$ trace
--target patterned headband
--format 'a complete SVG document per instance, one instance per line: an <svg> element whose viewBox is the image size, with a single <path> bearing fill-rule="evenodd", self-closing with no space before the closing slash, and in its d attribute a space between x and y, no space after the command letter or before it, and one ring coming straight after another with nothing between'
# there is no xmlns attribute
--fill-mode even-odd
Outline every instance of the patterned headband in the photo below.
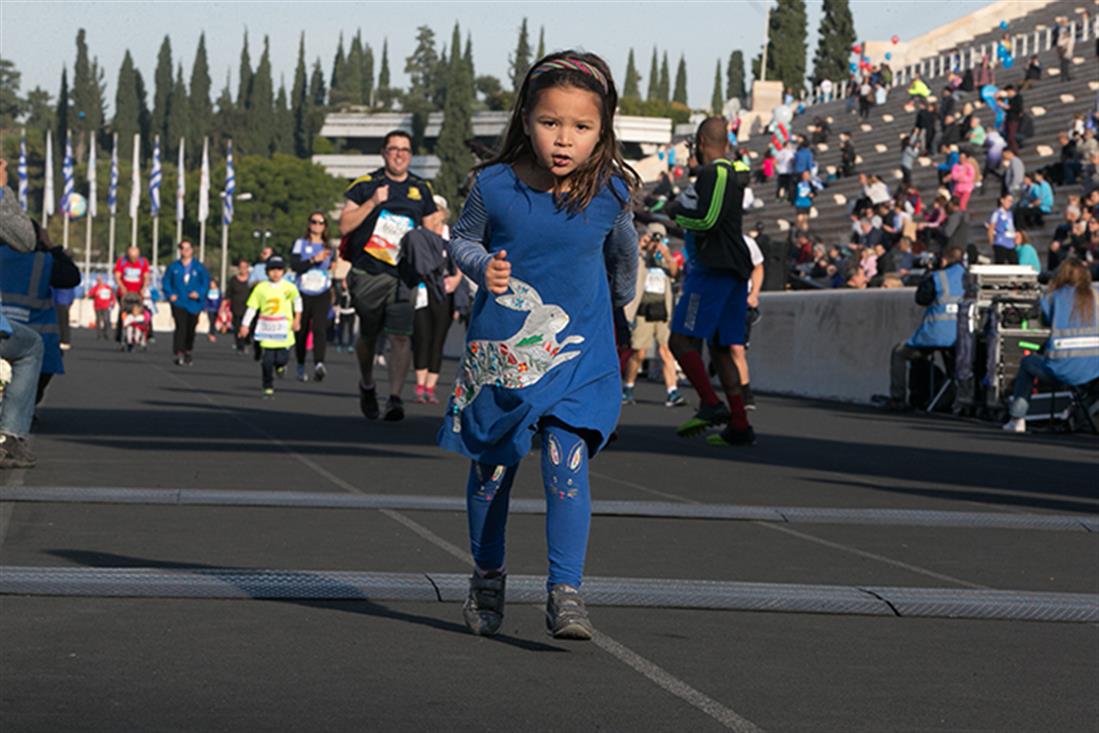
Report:
<svg viewBox="0 0 1099 733"><path fill-rule="evenodd" d="M599 69L585 61L571 57L564 57L544 62L531 70L529 78L533 79L544 73L552 71L575 71L592 77L599 83L605 94L609 92L607 79Z"/></svg>

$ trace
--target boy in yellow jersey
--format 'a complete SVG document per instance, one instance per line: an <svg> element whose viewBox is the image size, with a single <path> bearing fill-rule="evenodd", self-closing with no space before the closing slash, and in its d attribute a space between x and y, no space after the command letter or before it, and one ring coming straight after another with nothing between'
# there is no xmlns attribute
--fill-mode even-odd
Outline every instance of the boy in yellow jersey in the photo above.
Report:
<svg viewBox="0 0 1099 733"><path fill-rule="evenodd" d="M242 339L247 338L252 331L262 350L263 397L269 400L274 394L273 382L275 370L283 373L288 362L290 351L295 343L294 332L300 329L302 298L296 286L283 278L287 267L282 257L275 255L268 259L266 266L267 281L262 281L255 286L248 299L240 333ZM256 327L253 332L250 327L258 314Z"/></svg>

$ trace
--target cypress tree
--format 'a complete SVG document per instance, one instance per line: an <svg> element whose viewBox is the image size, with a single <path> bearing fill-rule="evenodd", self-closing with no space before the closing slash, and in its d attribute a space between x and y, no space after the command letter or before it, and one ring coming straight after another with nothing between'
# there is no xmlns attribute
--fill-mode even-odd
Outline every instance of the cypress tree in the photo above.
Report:
<svg viewBox="0 0 1099 733"><path fill-rule="evenodd" d="M684 105L688 105L687 80L687 75L684 55L683 57L682 53L677 66L676 78L673 97L673 101Z"/></svg>
<svg viewBox="0 0 1099 733"><path fill-rule="evenodd" d="M165 155L175 155L178 151L179 139L191 136L189 120L190 105L183 75L182 65L180 63L169 100L168 111L166 137L162 142Z"/></svg>
<svg viewBox="0 0 1099 733"><path fill-rule="evenodd" d="M165 140L168 136L168 111L170 98L174 84L172 56L170 38L166 35L160 47L154 79L155 88L152 123L154 134L159 134Z"/></svg>
<svg viewBox="0 0 1099 733"><path fill-rule="evenodd" d="M711 111L713 115L721 115L724 104L724 99L722 91L721 62L719 58L716 65L713 90L711 100Z"/></svg>
<svg viewBox="0 0 1099 733"><path fill-rule="evenodd" d="M411 55L406 58L405 70L410 79L409 89L402 102L402 108L413 115L412 125L413 147L416 151L424 151L424 138L428 116L436 108L433 100L440 88L438 78L440 67L439 58L435 48L434 31L428 26L424 25L417 28L417 44Z"/></svg>
<svg viewBox="0 0 1099 733"><path fill-rule="evenodd" d="M237 110L242 112L250 107L253 73L250 61L247 30L245 31L244 36L240 62L238 89L236 105Z"/></svg>
<svg viewBox="0 0 1099 733"><path fill-rule="evenodd" d="M107 145L106 122L106 93L105 71L100 65L96 56L92 61L92 72L94 96L92 103L92 107L99 121L97 128L92 132L101 136L100 146Z"/></svg>
<svg viewBox="0 0 1099 733"><path fill-rule="evenodd" d="M246 129L249 145L241 145L241 154L269 155L274 145L277 123L275 118L273 82L271 72L269 45L269 39L264 36L264 48L252 80L251 105L246 114Z"/></svg>
<svg viewBox="0 0 1099 733"><path fill-rule="evenodd" d="M660 76L658 86L658 99L665 103L670 101L670 81L668 57L666 50L662 56L660 71Z"/></svg>
<svg viewBox="0 0 1099 733"><path fill-rule="evenodd" d="M628 54L627 66L624 79L622 97L632 99L640 99L640 91L639 87L640 81L640 77L636 67L634 51L631 47Z"/></svg>
<svg viewBox="0 0 1099 733"><path fill-rule="evenodd" d="M324 107L326 102L327 92L320 58L318 57L315 61L309 83L309 98L313 107Z"/></svg>
<svg viewBox="0 0 1099 733"><path fill-rule="evenodd" d="M189 94L189 133L198 144L189 146L187 153L190 160L194 162L201 160L201 140L212 133L214 122L214 114L211 98L212 81L210 75L204 33L200 36L190 77Z"/></svg>
<svg viewBox="0 0 1099 733"><path fill-rule="evenodd" d="M476 78L474 66L472 46L471 35L467 32L465 47L463 58L466 67L466 71L470 80L475 80Z"/></svg>
<svg viewBox="0 0 1099 733"><path fill-rule="evenodd" d="M362 71L362 104L372 107L374 98L374 51L368 43L364 48Z"/></svg>
<svg viewBox="0 0 1099 733"><path fill-rule="evenodd" d="M527 20L524 16L521 25L516 50L511 61L511 78L514 92L518 92L529 68L531 61L530 56L531 52L528 35Z"/></svg>
<svg viewBox="0 0 1099 733"><path fill-rule="evenodd" d="M730 55L726 76L726 99L743 99L745 95L745 87L743 53L739 50L735 50Z"/></svg>
<svg viewBox="0 0 1099 733"><path fill-rule="evenodd" d="M85 31L81 27L76 36L77 56L74 68L71 92L73 115L72 126L74 133L75 156L79 159L85 159L86 140L88 135L97 133L102 124L102 109L99 104L99 91L87 48Z"/></svg>
<svg viewBox="0 0 1099 733"><path fill-rule="evenodd" d="M217 149L224 149L224 143L227 138L231 138L236 124L237 113L233 100L230 82L229 74L227 70L225 84L216 102L215 125L212 131L211 146Z"/></svg>
<svg viewBox="0 0 1099 733"><path fill-rule="evenodd" d="M38 86L28 92L25 101L26 116L25 127L30 131L36 131L44 135L45 131L52 128L55 122L55 111L52 104L52 94Z"/></svg>
<svg viewBox="0 0 1099 733"><path fill-rule="evenodd" d="M70 90L68 80L67 67L63 65L60 90L58 98L57 110L55 116L56 121L55 142L58 153L54 156L55 180L59 183L63 180L61 176L65 142L67 133L70 128L70 113L71 109ZM60 196L60 187L54 192Z"/></svg>
<svg viewBox="0 0 1099 733"><path fill-rule="evenodd" d="M541 60L546 54L544 35L544 26L540 26L538 44L534 60Z"/></svg>
<svg viewBox="0 0 1099 733"><path fill-rule="evenodd" d="M332 71L329 78L329 104L335 105L342 93L341 80L346 62L343 46L343 38L342 31L339 35L337 50L333 62Z"/></svg>
<svg viewBox="0 0 1099 733"><path fill-rule="evenodd" d="M466 143L472 138L471 105L474 96L473 81L466 63L460 52L460 30L456 22L454 29L449 61L447 65L447 82L443 121L435 151L440 160L440 170L435 182L435 190L447 199L453 212L460 209L458 195L463 183L474 162L473 156Z"/></svg>
<svg viewBox="0 0 1099 733"><path fill-rule="evenodd" d="M654 45L652 53L650 69L648 80L648 86L646 99L653 102L659 98L659 72L657 50Z"/></svg>
<svg viewBox="0 0 1099 733"><path fill-rule="evenodd" d="M350 46L340 77L337 94L337 87L333 88L338 103L350 105L362 105L363 80L362 76L364 56L361 38L361 34L358 30L353 37Z"/></svg>
<svg viewBox="0 0 1099 733"><path fill-rule="evenodd" d="M284 78L280 78L280 87L274 105L274 124L272 134L271 151L286 154L293 154L295 142L294 117L292 111L288 105L288 97Z"/></svg>
<svg viewBox="0 0 1099 733"><path fill-rule="evenodd" d="M309 153L309 145L312 136L309 131L309 97L308 82L304 57L304 31L299 37L299 47L298 56L290 98L290 106L293 119L292 146L294 154L300 157L307 157Z"/></svg>
<svg viewBox="0 0 1099 733"><path fill-rule="evenodd" d="M135 69L134 76L134 86L138 103L138 131L141 135L142 155L146 157L151 153L152 143L152 116L148 106L148 98L146 85L140 71Z"/></svg>
<svg viewBox="0 0 1099 733"><path fill-rule="evenodd" d="M390 68L388 57L388 40L384 39L377 86L378 90L378 98L379 106L384 110L390 110L394 96L394 92L391 86Z"/></svg>
<svg viewBox="0 0 1099 733"><path fill-rule="evenodd" d="M848 0L823 0L823 15L819 29L818 46L814 58L813 82L818 84L825 79L837 80L846 78L848 71L848 58L850 50L856 41L856 34Z"/></svg>
<svg viewBox="0 0 1099 733"><path fill-rule="evenodd" d="M771 12L769 18L769 41L767 49L767 65L766 74L767 80L781 81L785 87L797 90L803 88L805 81L807 42L807 18L804 0L778 0L777 5ZM758 55L753 61L753 72L756 79L760 76L759 68L761 60Z"/></svg>

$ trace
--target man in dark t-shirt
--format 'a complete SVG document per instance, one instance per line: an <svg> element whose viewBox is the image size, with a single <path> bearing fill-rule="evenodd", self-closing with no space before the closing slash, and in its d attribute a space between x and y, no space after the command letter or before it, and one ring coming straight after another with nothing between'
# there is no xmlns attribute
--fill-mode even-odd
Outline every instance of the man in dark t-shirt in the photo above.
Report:
<svg viewBox="0 0 1099 733"><path fill-rule="evenodd" d="M401 243L404 234L420 225L423 218L436 210L431 189L426 182L409 172L412 153L412 138L407 132L398 130L387 134L383 143L384 167L354 180L345 193L346 201L340 216L341 256L353 264L346 280L353 304L360 321L360 336L355 347L360 369L360 406L365 418L376 419L380 416L373 367L378 338L384 331L391 347L386 362L389 371L390 395L386 405L385 419L393 422L404 418L404 410L400 395L410 365L413 310L409 289L398 277L398 266L402 258Z"/></svg>

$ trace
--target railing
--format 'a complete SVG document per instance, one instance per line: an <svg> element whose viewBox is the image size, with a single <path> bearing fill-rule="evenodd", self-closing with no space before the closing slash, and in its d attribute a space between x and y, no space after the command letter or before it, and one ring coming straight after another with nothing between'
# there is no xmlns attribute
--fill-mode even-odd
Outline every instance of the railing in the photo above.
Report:
<svg viewBox="0 0 1099 733"><path fill-rule="evenodd" d="M891 87L910 84L917 73L926 81L944 76L956 69L960 72L978 68L984 56L988 54L991 68L998 68L1002 64L996 52L997 43L986 43L959 50L920 59L897 70L893 76ZM1053 30L1052 25L1026 33L1016 34L1010 38L1012 56L1021 59L1053 48ZM841 81L833 81L831 91L825 92L819 85L802 91L799 100L809 105L824 103L847 98L848 78ZM1069 24L1069 31L1080 43L1099 36L1099 15L1079 22L1074 19Z"/></svg>

